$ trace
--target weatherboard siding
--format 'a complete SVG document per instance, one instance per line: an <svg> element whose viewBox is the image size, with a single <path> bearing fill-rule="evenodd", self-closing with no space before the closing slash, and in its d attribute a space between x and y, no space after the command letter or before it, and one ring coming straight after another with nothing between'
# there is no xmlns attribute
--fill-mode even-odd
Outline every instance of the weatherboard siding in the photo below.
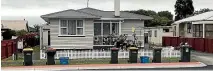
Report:
<svg viewBox="0 0 213 71"><path fill-rule="evenodd" d="M135 29L136 34L139 40L140 38L140 28L138 27L144 27L144 21L142 20L124 20L124 21L121 25L121 33L124 34L128 34L128 36L132 36L133 32L132 34L132 27L136 28ZM144 37L143 34L144 36L143 31L144 31L142 28L141 33L141 38L143 42L144 40L143 41Z"/></svg>
<svg viewBox="0 0 213 71"><path fill-rule="evenodd" d="M53 19L51 20L50 21L50 27L51 27L50 29L51 45L53 48L60 49L92 49L93 47L93 20L88 19L84 19L85 23L84 25L84 29L85 37L61 37L57 36L59 35L59 19Z"/></svg>

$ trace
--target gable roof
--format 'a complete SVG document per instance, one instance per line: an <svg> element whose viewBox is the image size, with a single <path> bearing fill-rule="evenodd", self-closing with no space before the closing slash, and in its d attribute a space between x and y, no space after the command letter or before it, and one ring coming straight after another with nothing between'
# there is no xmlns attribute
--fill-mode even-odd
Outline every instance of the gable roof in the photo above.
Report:
<svg viewBox="0 0 213 71"><path fill-rule="evenodd" d="M44 19L47 18L116 18L114 15L114 11L105 11L92 8L84 8L76 10L71 9L57 12L49 14L44 15L40 16ZM142 15L130 13L128 12L120 11L120 17L118 18L131 19L138 19L149 20L153 18L151 17Z"/></svg>
<svg viewBox="0 0 213 71"><path fill-rule="evenodd" d="M179 20L173 23L176 24L177 24L185 22L190 22L203 21L213 21L213 11L208 11L210 12L207 12L193 16L180 20Z"/></svg>
<svg viewBox="0 0 213 71"><path fill-rule="evenodd" d="M4 28L8 28L14 30L24 30L28 31L27 21L23 20L1 20L2 27Z"/></svg>

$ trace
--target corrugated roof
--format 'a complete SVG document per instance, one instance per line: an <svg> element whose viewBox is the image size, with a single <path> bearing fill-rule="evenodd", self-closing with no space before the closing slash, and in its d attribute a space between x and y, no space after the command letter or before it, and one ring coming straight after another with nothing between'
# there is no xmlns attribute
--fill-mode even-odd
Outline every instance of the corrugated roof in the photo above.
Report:
<svg viewBox="0 0 213 71"><path fill-rule="evenodd" d="M67 10L57 12L44 15L40 16L42 17L47 18L97 18L100 16L94 15L80 11L75 10L71 9Z"/></svg>
<svg viewBox="0 0 213 71"><path fill-rule="evenodd" d="M28 31L27 28L28 28L27 25L27 21L23 20L1 20L1 25L2 23L3 28L8 28L14 30L24 30Z"/></svg>
<svg viewBox="0 0 213 71"><path fill-rule="evenodd" d="M180 20L179 20L173 23L176 24L184 22L190 22L203 21L209 21L209 20L213 21L213 11L209 11L211 12L208 12L197 15L190 17Z"/></svg>
<svg viewBox="0 0 213 71"><path fill-rule="evenodd" d="M82 8L84 9L79 9L79 11L81 11L93 14L101 16L101 18L115 18L114 13L114 11L104 11L92 8ZM148 16L136 14L122 11L120 11L120 17L119 18L133 19L138 19L149 20L154 18Z"/></svg>
<svg viewBox="0 0 213 71"><path fill-rule="evenodd" d="M115 18L114 13L114 11L105 11L92 8L82 8L84 9L75 10L71 9L57 12L44 15L40 16L44 19L49 18ZM140 19L147 20L152 19L152 17L141 15L130 13L122 11L121 11L120 15L122 15L118 18L133 19Z"/></svg>

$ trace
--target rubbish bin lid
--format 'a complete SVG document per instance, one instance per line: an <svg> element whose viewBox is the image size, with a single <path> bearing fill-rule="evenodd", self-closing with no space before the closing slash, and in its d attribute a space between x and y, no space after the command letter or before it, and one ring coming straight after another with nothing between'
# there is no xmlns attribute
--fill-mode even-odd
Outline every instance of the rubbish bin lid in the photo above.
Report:
<svg viewBox="0 0 213 71"><path fill-rule="evenodd" d="M47 51L56 51L56 49L52 48L47 48Z"/></svg>
<svg viewBox="0 0 213 71"><path fill-rule="evenodd" d="M110 49L112 50L120 50L118 48L114 47L112 48Z"/></svg>
<svg viewBox="0 0 213 71"><path fill-rule="evenodd" d="M23 51L33 51L33 49L31 48L24 48Z"/></svg>
<svg viewBox="0 0 213 71"><path fill-rule="evenodd" d="M139 49L135 47L131 47L128 49L133 50L137 50Z"/></svg>

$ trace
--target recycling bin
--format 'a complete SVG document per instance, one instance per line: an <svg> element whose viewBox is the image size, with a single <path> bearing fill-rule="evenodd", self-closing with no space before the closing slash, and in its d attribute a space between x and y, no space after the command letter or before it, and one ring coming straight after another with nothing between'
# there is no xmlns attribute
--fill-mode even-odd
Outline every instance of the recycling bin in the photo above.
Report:
<svg viewBox="0 0 213 71"><path fill-rule="evenodd" d="M49 65L55 65L55 58L54 57L56 53L56 49L50 48L48 48L46 52L47 54L47 60L46 64Z"/></svg>
<svg viewBox="0 0 213 71"><path fill-rule="evenodd" d="M132 63L137 63L138 53L138 48L134 47L130 47L129 50L130 50L129 53L129 61L127 62Z"/></svg>
<svg viewBox="0 0 213 71"><path fill-rule="evenodd" d="M63 65L68 65L69 63L69 57L60 57L59 60L60 60L60 64Z"/></svg>
<svg viewBox="0 0 213 71"><path fill-rule="evenodd" d="M119 49L114 47L115 48L111 48L111 59L110 63L113 64L117 64L118 62L118 53Z"/></svg>
<svg viewBox="0 0 213 71"><path fill-rule="evenodd" d="M23 50L24 56L24 60L23 65L28 66L34 65L33 64L32 57L33 49L31 48L26 48L24 49Z"/></svg>
<svg viewBox="0 0 213 71"><path fill-rule="evenodd" d="M153 53L153 58L152 62L155 63L161 63L161 52L162 48L154 48Z"/></svg>
<svg viewBox="0 0 213 71"><path fill-rule="evenodd" d="M149 57L147 56L141 56L140 59L141 63L149 63Z"/></svg>
<svg viewBox="0 0 213 71"><path fill-rule="evenodd" d="M180 46L181 52L181 60L178 62L190 62L191 51L191 47L186 43L185 44Z"/></svg>

